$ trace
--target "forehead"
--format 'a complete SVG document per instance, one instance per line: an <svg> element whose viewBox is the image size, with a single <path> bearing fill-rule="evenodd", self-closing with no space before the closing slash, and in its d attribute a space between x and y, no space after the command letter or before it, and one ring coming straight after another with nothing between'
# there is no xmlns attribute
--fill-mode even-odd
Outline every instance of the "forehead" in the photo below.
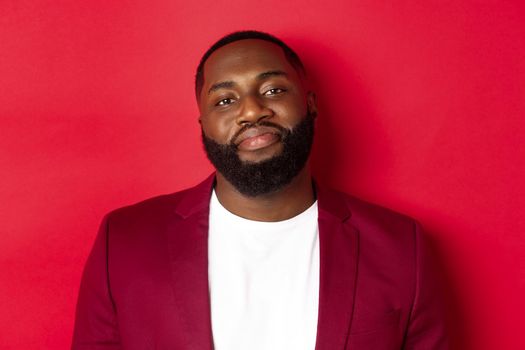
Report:
<svg viewBox="0 0 525 350"><path fill-rule="evenodd" d="M204 87L222 80L232 80L236 77L242 77L260 73L266 71L272 71L276 70L283 71L292 77L298 78L298 73L287 59L281 47L271 42L258 39L244 39L226 45L218 49L209 57L204 66Z"/></svg>

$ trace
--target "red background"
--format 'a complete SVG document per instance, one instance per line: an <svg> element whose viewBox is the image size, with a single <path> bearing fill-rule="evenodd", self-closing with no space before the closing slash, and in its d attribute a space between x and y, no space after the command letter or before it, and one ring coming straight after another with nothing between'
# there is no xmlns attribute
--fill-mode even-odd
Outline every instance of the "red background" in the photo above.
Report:
<svg viewBox="0 0 525 350"><path fill-rule="evenodd" d="M251 28L272 32L291 44L303 57L318 88L320 111L313 166L318 178L332 186L418 218L432 237L446 275L454 349L524 349L525 299L524 145L525 13L520 1L261 1L248 4L244 1L82 1L2 0L0 10L0 349L63 349L69 346L81 271L102 215L113 208L195 184L212 170L201 149L193 91L193 73L201 54L217 37L234 30Z"/></svg>

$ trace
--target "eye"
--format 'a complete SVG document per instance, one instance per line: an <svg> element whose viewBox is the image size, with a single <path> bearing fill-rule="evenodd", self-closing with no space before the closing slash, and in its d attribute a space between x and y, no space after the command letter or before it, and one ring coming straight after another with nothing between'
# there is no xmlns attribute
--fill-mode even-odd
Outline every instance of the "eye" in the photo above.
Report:
<svg viewBox="0 0 525 350"><path fill-rule="evenodd" d="M263 93L266 96L268 96L280 94L285 92L287 90L285 90L281 88L272 88Z"/></svg>
<svg viewBox="0 0 525 350"><path fill-rule="evenodd" d="M217 106L226 106L231 104L235 101L231 98L225 98L220 100L214 105Z"/></svg>

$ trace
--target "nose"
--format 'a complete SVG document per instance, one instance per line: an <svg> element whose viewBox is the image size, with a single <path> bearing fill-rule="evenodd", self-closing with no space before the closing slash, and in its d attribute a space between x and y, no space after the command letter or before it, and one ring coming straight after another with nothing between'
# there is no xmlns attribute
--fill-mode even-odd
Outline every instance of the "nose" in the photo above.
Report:
<svg viewBox="0 0 525 350"><path fill-rule="evenodd" d="M258 96L246 96L242 102L242 107L238 116L237 121L238 125L243 125L248 123L253 124L258 122L264 119L272 117L273 113L272 109L265 105Z"/></svg>

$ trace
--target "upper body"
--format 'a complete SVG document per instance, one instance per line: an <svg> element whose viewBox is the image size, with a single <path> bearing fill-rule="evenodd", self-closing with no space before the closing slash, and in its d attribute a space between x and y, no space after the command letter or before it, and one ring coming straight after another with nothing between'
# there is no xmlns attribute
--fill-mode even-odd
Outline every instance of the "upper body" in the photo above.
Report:
<svg viewBox="0 0 525 350"><path fill-rule="evenodd" d="M216 174L194 188L170 195L159 197L115 211L105 218L84 272L78 303L73 348L180 349L226 349L241 348L262 349L266 337L289 337L296 348L326 349L446 349L446 343L439 301L435 296L434 276L418 225L412 219L314 184L307 163L313 139L314 123L317 113L315 99L299 57L285 44L271 36L257 32L238 32L219 40L203 57L197 71L196 88L203 142L208 157L217 170ZM263 259L255 260L244 250L246 239L254 240L237 229L237 224L258 231L260 227L287 227L283 222L310 226L303 235L311 244L302 245L301 234L280 234L275 238L281 243L283 235L295 238L279 255L271 244L262 256L275 262L271 266ZM292 334L267 331L265 325L279 324L275 315L290 317L290 324L302 323L302 311L308 320ZM229 308L249 317L212 317ZM268 317L260 315L267 310L256 303L268 294ZM253 343L235 334L240 329L254 336ZM232 294L247 295L245 304L227 295L230 287ZM263 287L273 283L265 294L250 287L256 282ZM282 273L265 270L257 275L262 266L282 267ZM288 276L292 281L283 293L277 292ZM287 259L301 249L306 252L294 261ZM237 328L221 327L225 320L237 323ZM233 271L238 271L240 283L227 284L225 280L238 282ZM300 302L298 308L291 308L295 295ZM239 262L246 263L247 270L236 269ZM308 341L302 342L302 333L308 333ZM260 238L267 241L271 235L263 234Z"/></svg>
<svg viewBox="0 0 525 350"><path fill-rule="evenodd" d="M208 216L214 177L212 176L195 188L156 198L114 211L105 217L85 270L79 297L73 349L212 349L213 340L211 320L208 272ZM316 338L316 350L353 349L446 349L440 302L434 295L436 287L424 239L416 222L407 217L344 194L317 186L320 258L319 313Z"/></svg>

